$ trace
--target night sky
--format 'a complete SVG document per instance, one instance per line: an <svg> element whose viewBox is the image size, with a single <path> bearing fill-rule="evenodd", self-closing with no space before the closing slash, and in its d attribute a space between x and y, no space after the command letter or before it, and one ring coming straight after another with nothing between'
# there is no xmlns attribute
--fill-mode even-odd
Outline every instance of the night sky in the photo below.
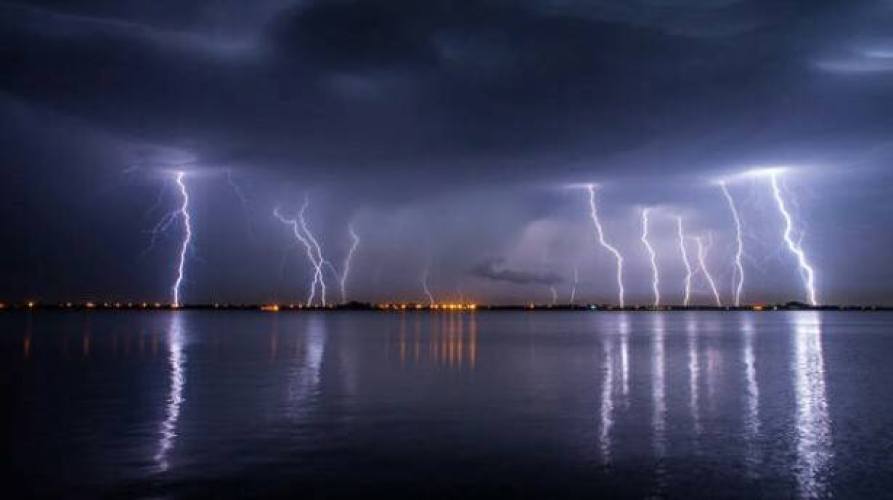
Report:
<svg viewBox="0 0 893 500"><path fill-rule="evenodd" d="M425 0L322 1L45 0L0 3L0 300L170 300L183 228L179 218L153 236L153 228L181 203L174 172L185 171L193 233L182 291L185 302L304 302L314 273L303 248L273 211L293 216L308 197L307 223L338 273L350 244L349 223L361 238L347 283L348 299L425 301L423 276L437 299L502 303L551 302L553 286L560 302L567 302L577 269L577 302L616 302L615 260L596 240L584 185L597 182L597 206L607 240L624 255L627 304L652 302L651 267L641 238L641 210L650 206L650 238L656 252L664 303L681 303L683 272L674 217L683 216L687 234L713 240L706 261L725 303L731 301L736 240L732 216L716 180L760 166L785 165L781 184L795 222L794 235L815 268L818 297L822 303L893 303L891 195L893 191L893 1L577 0L451 1ZM740 211L744 234L745 302L805 300L796 260L783 244L783 225L766 178L734 177L727 185ZM695 275L693 302L712 303L706 281ZM324 271L331 301L338 301L336 272Z"/></svg>

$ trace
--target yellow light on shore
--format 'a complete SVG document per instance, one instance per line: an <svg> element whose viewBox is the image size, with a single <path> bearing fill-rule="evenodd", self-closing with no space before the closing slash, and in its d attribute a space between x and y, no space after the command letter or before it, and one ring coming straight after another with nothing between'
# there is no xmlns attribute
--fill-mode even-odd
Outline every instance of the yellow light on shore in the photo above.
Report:
<svg viewBox="0 0 893 500"><path fill-rule="evenodd" d="M261 306L261 310L267 312L277 312L280 310L279 305L275 304L268 304L270 305L265 305Z"/></svg>

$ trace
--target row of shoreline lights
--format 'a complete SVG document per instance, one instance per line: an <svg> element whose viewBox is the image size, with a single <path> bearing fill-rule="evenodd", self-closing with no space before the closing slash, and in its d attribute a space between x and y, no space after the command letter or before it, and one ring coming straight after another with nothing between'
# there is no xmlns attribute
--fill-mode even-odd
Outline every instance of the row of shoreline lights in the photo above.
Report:
<svg viewBox="0 0 893 500"><path fill-rule="evenodd" d="M181 309L190 307L182 304L156 302L152 303L144 302L139 303L129 302L106 302L98 303L89 301L81 303L69 302L53 304L54 307L64 308L105 309ZM382 303L374 305L375 309L390 310L398 309L403 310L410 309L419 310L423 309L430 310L474 310L478 309L478 304L452 303L424 305L415 303ZM335 309L339 307L332 304L325 306L307 306L303 304L290 304L286 305L274 304L255 306L264 311L274 312L284 309ZM240 304L225 304L215 303L209 306L215 309L225 308L244 308L247 306ZM28 301L23 305L29 309L37 308L40 304L35 301ZM0 302L0 309L5 309L8 304Z"/></svg>
<svg viewBox="0 0 893 500"><path fill-rule="evenodd" d="M50 305L50 306L65 309L121 309L170 310L189 309L193 306L160 303L106 302L99 304L92 302L79 303L65 302ZM414 310L457 311L474 311L483 307L477 304L437 304L427 305L415 303L383 303L374 305L373 309L397 311ZM268 312L277 312L283 310L335 310L340 308L336 305L318 306L307 306L303 304L272 304L256 305L215 303L209 306L200 306L216 309L239 309L248 310L253 309ZM578 309L613 311L661 311L688 310L688 306L668 305L662 306L638 305L619 308L615 306L589 304L573 306ZM695 306L695 308L707 307L720 310L750 310L754 311L777 310L783 306L775 305L754 304L745 306ZM553 305L541 305L530 303L522 307L529 310L540 309L564 309ZM29 310L45 307L37 302L29 301L22 305ZM18 308L15 304L0 303L0 310ZM867 310L877 310L881 306L854 306L858 309ZM834 307L842 310L854 307L839 305Z"/></svg>
<svg viewBox="0 0 893 500"><path fill-rule="evenodd" d="M66 302L52 305L54 307L72 309L189 309L195 306L162 303L105 302L100 304L92 302L78 303ZM207 306L197 306L202 308L225 309L258 309L269 312L276 312L282 310L314 310L327 309L332 310L339 309L339 306L331 304L326 306L307 306L303 304L268 304L256 305L215 303ZM455 303L434 304L430 305L415 303L382 303L373 305L374 310L476 310L483 307L477 304ZM614 310L619 308L615 306L590 304L579 305L571 304L557 305L528 303L522 307L528 309L559 309L569 305L579 309L591 309ZM642 310L669 311L686 307L669 305L661 306L639 305L625 307L624 310ZM760 304L753 304L742 308L757 310L763 310L767 306ZM32 309L39 306L38 302L30 301L24 304L26 308ZM739 309L743 307L722 306L718 309ZM6 303L0 303L0 310L8 307Z"/></svg>

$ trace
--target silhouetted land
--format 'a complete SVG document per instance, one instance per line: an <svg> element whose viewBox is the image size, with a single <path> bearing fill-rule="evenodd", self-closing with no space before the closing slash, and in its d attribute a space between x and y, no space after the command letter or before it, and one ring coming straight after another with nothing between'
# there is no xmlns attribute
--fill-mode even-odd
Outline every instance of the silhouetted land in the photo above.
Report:
<svg viewBox="0 0 893 500"><path fill-rule="evenodd" d="M26 302L11 304L0 304L0 311L43 310L70 311L105 311L128 310L153 311L182 310L249 311L284 312L321 311L331 312L346 311L386 311L391 312L414 311L446 312L497 311L578 311L582 312L605 311L653 312L672 311L789 311L793 310L862 311L892 311L893 306L875 305L826 305L812 306L799 302L790 302L779 304L746 305L738 307L731 306L677 305L655 306L632 305L621 308L610 304L528 304L506 305L468 304L438 304L434 305L411 303L379 303L353 302L323 306L307 306L303 304L235 304L227 303L205 304L187 304L176 307L170 304L141 302L74 302L52 303Z"/></svg>

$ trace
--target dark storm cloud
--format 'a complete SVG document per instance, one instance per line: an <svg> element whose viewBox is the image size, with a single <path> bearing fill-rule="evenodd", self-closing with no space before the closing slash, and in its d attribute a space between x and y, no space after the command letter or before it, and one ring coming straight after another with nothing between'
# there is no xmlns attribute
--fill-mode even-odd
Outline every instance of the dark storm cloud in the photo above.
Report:
<svg viewBox="0 0 893 500"><path fill-rule="evenodd" d="M793 2L718 2L705 7L691 4L668 16L645 4L636 8L608 2L498 2L332 1L299 3L288 7L266 2L266 16L232 3L224 8L269 21L253 25L256 31L214 28L205 9L183 8L141 7L127 13L104 2L79 9L52 4L41 8L5 7L3 85L7 92L144 140L188 148L206 162L224 162L306 172L346 167L361 175L376 167L413 176L422 164L427 175L487 169L494 177L523 165L527 171L553 171L554 165L635 148L675 130L678 119L696 126L709 114L734 111L797 71L802 44L800 19L823 12L821 1L803 5ZM686 24L722 26L725 36L704 37Z"/></svg>
<svg viewBox="0 0 893 500"><path fill-rule="evenodd" d="M106 0L82 1L0 2L0 105L5 177L0 189L3 206L4 278L11 297L42 288L47 277L59 277L67 291L89 281L96 290L166 290L168 277L155 274L169 264L165 252L134 263L153 221L143 216L164 182L155 170L177 166L208 175L196 182L197 252L209 265L195 264L191 285L200 297L244 292L249 300L270 299L267 282L287 283L289 291L305 286L300 277L276 275L282 267L306 272L304 261L280 267L282 247L292 244L269 215L274 205L292 206L313 190L312 222L333 255L342 251L346 222L365 224L355 289L382 287L389 278L413 291L424 261L442 262L432 281L456 280L485 255L508 255L513 268L477 266L524 293L526 285L543 286L533 269L545 260L563 270L594 255L582 237L567 238L563 231L581 234L586 220L576 191L553 189L569 182L598 181L609 234L622 249L635 253L638 240L633 207L650 203L680 208L706 228L728 223L713 193L693 192L720 172L756 163L793 163L883 173L891 158L889 132L893 127L892 7L889 2L719 0L670 2L555 0L453 2L404 0L207 2ZM248 271L229 281L211 271L241 260L266 263L257 277ZM145 269L130 289L102 271ZM220 172L242 185L250 201L245 212ZM859 206L865 217L884 218L885 211L865 201ZM535 220L559 220L554 233L537 233ZM228 231L251 225L255 240L245 241ZM840 268L847 255L831 251L824 259ZM829 206L818 221L843 217ZM862 262L881 263L871 246ZM605 287L594 271L589 285ZM507 285L497 291L515 301Z"/></svg>
<svg viewBox="0 0 893 500"><path fill-rule="evenodd" d="M470 274L475 277L518 285L555 285L562 282L562 277L552 272L537 273L514 269L505 267L505 260L501 258L494 258L481 262L472 269Z"/></svg>

